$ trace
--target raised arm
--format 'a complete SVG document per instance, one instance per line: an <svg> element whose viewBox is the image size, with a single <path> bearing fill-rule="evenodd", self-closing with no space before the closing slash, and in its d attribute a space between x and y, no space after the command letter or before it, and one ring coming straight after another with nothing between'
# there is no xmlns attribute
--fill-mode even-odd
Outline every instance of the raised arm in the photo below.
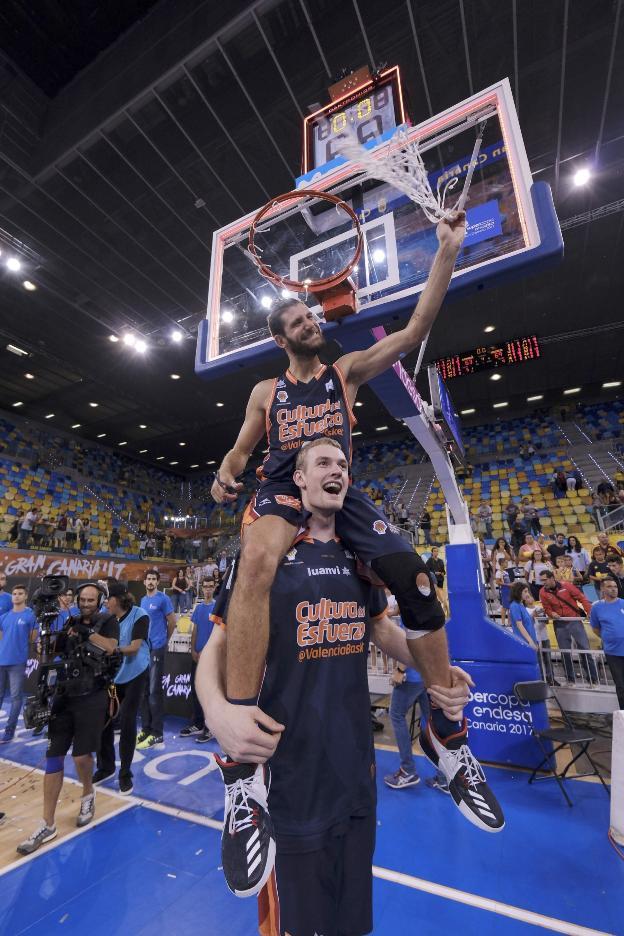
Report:
<svg viewBox="0 0 624 936"><path fill-rule="evenodd" d="M236 499L243 485L236 482L236 477L243 472L252 453L258 443L262 438L266 430L266 409L273 380L260 381L253 389L248 402L244 421L233 448L225 455L218 472L222 484L215 480L211 489L211 494L214 500L218 503L230 502ZM233 493L228 492L222 485L235 489Z"/></svg>
<svg viewBox="0 0 624 936"><path fill-rule="evenodd" d="M412 315L405 328L387 336L367 349L346 354L337 362L344 375L350 390L353 394L360 385L374 378L392 366L401 356L416 349L431 329L447 292L457 256L463 241L466 229L465 212L460 212L452 222L440 221L437 227L439 246L426 284Z"/></svg>

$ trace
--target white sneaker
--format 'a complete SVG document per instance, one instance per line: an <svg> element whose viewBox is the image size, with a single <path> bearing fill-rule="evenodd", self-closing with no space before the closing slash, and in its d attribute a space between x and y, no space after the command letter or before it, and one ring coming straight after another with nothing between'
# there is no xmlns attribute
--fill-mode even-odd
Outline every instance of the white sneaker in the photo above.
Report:
<svg viewBox="0 0 624 936"><path fill-rule="evenodd" d="M95 815L95 789L91 794L81 797L81 803L79 815L78 815L76 824L79 828L88 825L93 819Z"/></svg>
<svg viewBox="0 0 624 936"><path fill-rule="evenodd" d="M17 846L17 853L24 855L29 855L38 849L43 845L57 837L57 831L56 826L48 826L45 820L41 820L39 824L28 838Z"/></svg>

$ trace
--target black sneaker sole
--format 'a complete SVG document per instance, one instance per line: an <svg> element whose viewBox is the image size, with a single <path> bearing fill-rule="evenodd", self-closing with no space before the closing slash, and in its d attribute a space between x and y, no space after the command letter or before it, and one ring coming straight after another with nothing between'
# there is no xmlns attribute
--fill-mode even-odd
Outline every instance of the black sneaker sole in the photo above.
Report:
<svg viewBox="0 0 624 936"><path fill-rule="evenodd" d="M259 880L252 888L243 890L238 890L228 887L233 894L240 898L245 898L257 896L265 885L274 870L276 850L276 843L273 837L271 838L268 845L267 852L267 858L264 872L262 876Z"/></svg>

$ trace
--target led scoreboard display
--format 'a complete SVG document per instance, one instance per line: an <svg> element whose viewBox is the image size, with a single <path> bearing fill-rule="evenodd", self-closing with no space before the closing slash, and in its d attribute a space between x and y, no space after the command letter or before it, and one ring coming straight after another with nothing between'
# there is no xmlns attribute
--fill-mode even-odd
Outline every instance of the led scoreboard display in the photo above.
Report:
<svg viewBox="0 0 624 936"><path fill-rule="evenodd" d="M339 155L339 142L347 131L354 134L361 146L406 122L398 66L373 76L367 75L357 85L325 107L307 116L304 121L303 174L330 161Z"/></svg>
<svg viewBox="0 0 624 936"><path fill-rule="evenodd" d="M539 342L536 335L512 339L500 344L481 347L471 351L438 359L435 364L441 377L445 380L503 366L522 363L526 361L537 359L541 356Z"/></svg>

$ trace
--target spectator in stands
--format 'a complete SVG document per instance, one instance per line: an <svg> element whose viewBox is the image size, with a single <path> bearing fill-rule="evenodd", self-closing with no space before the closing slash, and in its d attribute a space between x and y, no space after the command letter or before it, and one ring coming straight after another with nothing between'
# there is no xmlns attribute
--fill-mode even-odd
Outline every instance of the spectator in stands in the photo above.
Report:
<svg viewBox="0 0 624 936"><path fill-rule="evenodd" d="M145 530L139 530L138 537L138 551L139 559L142 560L145 558L147 545L147 534Z"/></svg>
<svg viewBox="0 0 624 936"><path fill-rule="evenodd" d="M506 625L507 619L507 612L509 608L510 600L510 587L511 579L507 569L509 561L504 555L494 564L495 572L495 581L497 586L500 603L500 622L502 626Z"/></svg>
<svg viewBox="0 0 624 936"><path fill-rule="evenodd" d="M527 526L532 534L537 535L541 534L541 525L538 510L528 496L522 497L521 508Z"/></svg>
<svg viewBox="0 0 624 936"><path fill-rule="evenodd" d="M527 453L529 457L530 458L534 458L532 457L536 454L536 450L532 443L529 443L527 449Z"/></svg>
<svg viewBox="0 0 624 936"><path fill-rule="evenodd" d="M553 477L553 492L557 498L564 497L567 492L566 474L560 469L555 471Z"/></svg>
<svg viewBox="0 0 624 936"><path fill-rule="evenodd" d="M530 533L525 533L522 544L517 551L518 560L521 562L526 562L533 558L533 554L537 549L541 549L540 545Z"/></svg>
<svg viewBox="0 0 624 936"><path fill-rule="evenodd" d="M513 531L514 525L519 513L519 508L517 504L512 500L510 500L505 509L506 518L510 533Z"/></svg>
<svg viewBox="0 0 624 936"><path fill-rule="evenodd" d="M618 597L624 598L624 559L621 557L614 557L612 556L608 558L607 563L611 575L618 587Z"/></svg>
<svg viewBox="0 0 624 936"><path fill-rule="evenodd" d="M87 552L89 547L90 531L90 521L89 517L84 517L82 520L82 528L79 534L79 548L81 553Z"/></svg>
<svg viewBox="0 0 624 936"><path fill-rule="evenodd" d="M571 562L570 557L558 555L555 559L553 564L554 568L555 576L558 582L570 582L573 584L577 584L574 580L574 570ZM570 560L568 565L564 564L566 559Z"/></svg>
<svg viewBox="0 0 624 936"><path fill-rule="evenodd" d="M179 613L187 610L187 596L188 582L183 569L178 569L177 573L172 582L171 587L171 601L174 612Z"/></svg>
<svg viewBox="0 0 624 936"><path fill-rule="evenodd" d="M123 660L114 680L118 699L120 703L119 718L120 737L119 742L120 767L119 774L119 790L122 795L130 795L133 790L133 777L131 767L137 740L137 715L145 690L150 664L150 653L148 642L150 619L147 613L140 607L135 607L133 597L128 590L127 583L119 581L108 584L108 609L119 621L119 647ZM98 783L115 773L114 722L110 718L104 727L97 759L97 769L93 776L93 784Z"/></svg>
<svg viewBox="0 0 624 936"><path fill-rule="evenodd" d="M524 598L534 603L530 590L523 583L517 582L511 585L510 592L509 619L514 633L534 650L538 650L537 638L533 618L525 605Z"/></svg>
<svg viewBox="0 0 624 936"><path fill-rule="evenodd" d="M118 551L120 543L120 538L119 531L115 526L110 533L109 543L110 551L114 553Z"/></svg>
<svg viewBox="0 0 624 936"><path fill-rule="evenodd" d="M228 566L228 560L227 555L225 551L221 551L218 562L218 567L219 577L221 581L224 576Z"/></svg>
<svg viewBox="0 0 624 936"><path fill-rule="evenodd" d="M73 529L75 537L74 544L75 542L75 552L80 554L81 548L82 536L84 527L84 523L82 518L79 515L75 520L73 525Z"/></svg>
<svg viewBox="0 0 624 936"><path fill-rule="evenodd" d="M76 552L76 533L74 521L72 517L68 516L67 518L66 535L65 537L68 550L72 552Z"/></svg>
<svg viewBox="0 0 624 936"><path fill-rule="evenodd" d="M208 558L206 563L203 568L203 573L204 577L209 578L213 578L215 570L218 572L218 567L215 561L214 556L210 555Z"/></svg>
<svg viewBox="0 0 624 936"><path fill-rule="evenodd" d="M575 481L575 490L578 491L582 489L584 485L582 475L578 469L574 469L573 474Z"/></svg>
<svg viewBox="0 0 624 936"><path fill-rule="evenodd" d="M19 526L19 531L17 547L20 549L24 549L28 548L30 538L32 534L35 525L38 519L38 512L37 508L28 511L24 517L23 517Z"/></svg>
<svg viewBox="0 0 624 936"><path fill-rule="evenodd" d="M0 617L12 609L12 596L5 591L7 579L6 574L2 571L0 571Z"/></svg>
<svg viewBox="0 0 624 936"><path fill-rule="evenodd" d="M510 599L510 619L512 627L515 633L531 645L530 637L537 644L538 656L543 675L548 684L554 686L560 685L554 677L550 652L551 644L549 638L545 619L541 615L529 588L521 583L514 583L511 588Z"/></svg>
<svg viewBox="0 0 624 936"><path fill-rule="evenodd" d="M566 554L571 557L575 571L582 576L582 580L586 581L587 571L591 560L588 551L582 545L576 536L572 535L568 537Z"/></svg>
<svg viewBox="0 0 624 936"><path fill-rule="evenodd" d="M58 517L54 534L54 548L61 550L64 550L66 539L66 535L67 519L66 515L62 513Z"/></svg>
<svg viewBox="0 0 624 936"><path fill-rule="evenodd" d="M606 553L602 546L598 545L592 550L592 560L588 567L587 572L588 579L595 587L599 594L600 583L609 576L609 569L606 560Z"/></svg>
<svg viewBox="0 0 624 936"><path fill-rule="evenodd" d="M598 495L602 497L607 497L611 494L614 494L614 488L610 481L601 481L597 486L596 490Z"/></svg>
<svg viewBox="0 0 624 936"><path fill-rule="evenodd" d="M37 628L36 619L32 610L26 606L27 591L23 584L18 583L11 589L12 608L0 617L0 707L8 689L10 693L11 705L3 736L0 743L8 743L13 740L23 700L23 687L25 676L25 668L28 658L29 642L36 640Z"/></svg>
<svg viewBox="0 0 624 936"><path fill-rule="evenodd" d="M576 491L576 478L573 470L570 466L566 474L566 483L567 491Z"/></svg>
<svg viewBox="0 0 624 936"><path fill-rule="evenodd" d="M514 556L509 544L504 537L499 537L496 541L492 549L491 554L492 561L497 565L499 558L506 558L509 564L513 563Z"/></svg>
<svg viewBox="0 0 624 936"><path fill-rule="evenodd" d="M181 737L196 735L197 743L204 743L212 739L212 734L205 725L203 711L198 699L195 686L196 672L200 654L210 637L213 627L211 617L215 604L214 600L215 582L211 577L202 578L201 587L203 600L197 605L192 614L193 629L191 639L191 652L192 662L191 666L192 682L191 700L193 708L192 721L179 732Z"/></svg>
<svg viewBox="0 0 624 936"><path fill-rule="evenodd" d="M186 610L188 611L192 610L197 595L197 591L195 585L195 574L192 565L187 565L185 572L185 576L187 580L188 585L186 593Z"/></svg>
<svg viewBox="0 0 624 936"><path fill-rule="evenodd" d="M34 525L32 533L33 549L41 549L47 536L48 524L45 518L41 514Z"/></svg>
<svg viewBox="0 0 624 936"><path fill-rule="evenodd" d="M522 460L527 460L528 456L528 452L525 444L521 444L520 448L518 453L520 458L524 459Z"/></svg>
<svg viewBox="0 0 624 936"><path fill-rule="evenodd" d="M431 532L432 524L431 517L428 511L424 507L420 517L419 526L423 533L425 544L431 546L432 544Z"/></svg>
<svg viewBox="0 0 624 936"><path fill-rule="evenodd" d="M137 749L164 747L163 728L163 699L162 680L167 643L175 628L176 620L172 605L168 596L157 589L161 574L153 568L145 572L144 580L146 594L141 600L141 607L148 615L150 620L148 640L150 648L150 664L149 679L145 686L141 712L142 722L142 729L137 738Z"/></svg>
<svg viewBox="0 0 624 936"><path fill-rule="evenodd" d="M540 600L540 592L542 585L541 573L548 572L553 575L553 569L551 563L545 560L542 550L538 547L533 553L532 557L525 565L526 580L535 601Z"/></svg>
<svg viewBox="0 0 624 936"><path fill-rule="evenodd" d="M445 564L443 560L439 557L439 547L433 546L431 552L431 556L426 560L425 565L432 575L435 581L436 591L439 599L448 617L448 606L446 601L446 597L444 593L444 585L446 573Z"/></svg>
<svg viewBox="0 0 624 936"><path fill-rule="evenodd" d="M527 535L526 524L523 517L519 514L518 514L513 524L511 532L511 547L520 559L519 551L524 543Z"/></svg>
<svg viewBox="0 0 624 936"><path fill-rule="evenodd" d="M567 551L567 546L564 534L560 533L555 534L555 541L547 546L547 551L554 566L555 566L557 557L564 556Z"/></svg>
<svg viewBox="0 0 624 936"><path fill-rule="evenodd" d="M605 558L608 560L610 556L622 556L623 554L621 549L610 541L607 533L603 532L599 532L597 535L597 545L602 548L605 554Z"/></svg>
<svg viewBox="0 0 624 936"><path fill-rule="evenodd" d="M17 540L19 536L19 531L22 520L24 516L24 511L20 509L17 513L9 529L8 534L8 540L9 544Z"/></svg>
<svg viewBox="0 0 624 936"><path fill-rule="evenodd" d="M491 506L488 502L484 502L479 505L478 512L482 529L481 532L485 532L487 538L490 539L493 537L492 526L492 521L493 511Z"/></svg>
<svg viewBox="0 0 624 936"><path fill-rule="evenodd" d="M553 571L543 570L541 574L542 586L539 597L546 616L552 619L558 646L562 651L571 651L573 639L578 650L590 650L589 641L582 622L582 608L588 616L591 609L591 604L581 590L569 583L557 583ZM583 671L590 682L597 682L597 672L593 659L586 660L585 654L580 653L580 660ZM562 654L566 677L570 683L576 683L572 653L565 652Z"/></svg>
<svg viewBox="0 0 624 936"><path fill-rule="evenodd" d="M611 578L603 580L601 587L601 600L595 602L591 609L590 616L590 623L595 632L601 637L604 651L615 685L619 708L624 710L624 599L618 596L618 590L617 583Z"/></svg>

